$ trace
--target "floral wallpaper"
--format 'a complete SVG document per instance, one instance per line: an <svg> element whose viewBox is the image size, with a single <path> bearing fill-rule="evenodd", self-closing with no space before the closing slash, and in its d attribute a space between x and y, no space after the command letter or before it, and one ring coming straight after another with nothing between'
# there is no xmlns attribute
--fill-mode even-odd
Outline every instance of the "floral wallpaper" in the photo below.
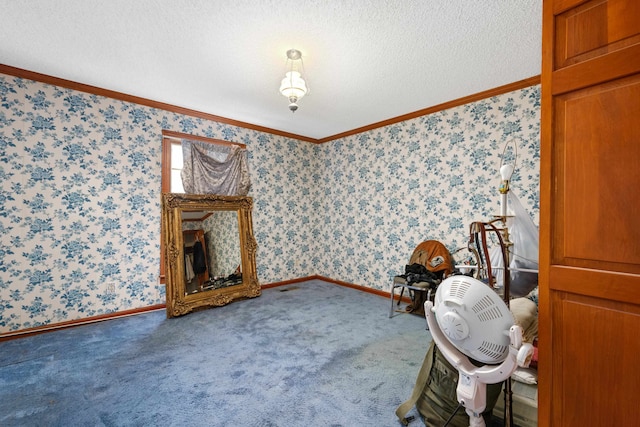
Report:
<svg viewBox="0 0 640 427"><path fill-rule="evenodd" d="M423 240L434 239L442 242L452 251L466 245L470 222L490 220L499 213L499 172L503 151L506 162L515 161L516 169L512 177L511 188L531 217L538 225L539 201L539 173L540 89L539 85L439 112L320 145L314 148L316 165L310 172L316 185L312 190L314 209L318 214L313 232L308 259L317 271L327 277L388 291L392 276L402 273L415 246Z"/></svg>
<svg viewBox="0 0 640 427"><path fill-rule="evenodd" d="M211 260L210 266L210 275L218 277L225 277L233 274L241 263L241 258L238 222L238 216L237 212L231 211L219 211L206 218L203 224L205 231L205 239L207 243L207 250Z"/></svg>
<svg viewBox="0 0 640 427"><path fill-rule="evenodd" d="M239 142L247 144L252 185L254 231L258 245L257 264L259 281L264 284L317 275L388 291L390 277L403 268L414 246L424 238L437 238L453 248L464 244L469 221L485 219L497 211L500 156L507 141L517 144L517 167L511 186L537 224L539 165L539 85L323 144L314 144L0 74L0 333L24 329L164 303L164 285L159 283L160 193L162 129Z"/></svg>
<svg viewBox="0 0 640 427"><path fill-rule="evenodd" d="M190 220L182 222L182 230L203 230L205 237L207 260L207 265L210 276L223 277L233 274L241 263L240 245L238 223L238 214L234 211L214 211L202 221L196 221Z"/></svg>

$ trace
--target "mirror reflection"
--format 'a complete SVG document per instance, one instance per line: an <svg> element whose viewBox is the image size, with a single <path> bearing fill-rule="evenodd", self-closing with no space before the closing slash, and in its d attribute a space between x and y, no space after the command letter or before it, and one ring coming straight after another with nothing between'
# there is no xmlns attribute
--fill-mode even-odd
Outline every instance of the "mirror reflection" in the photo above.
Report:
<svg viewBox="0 0 640 427"><path fill-rule="evenodd" d="M242 271L237 211L182 211L182 224L185 260L185 295L209 290L242 284Z"/></svg>
<svg viewBox="0 0 640 427"><path fill-rule="evenodd" d="M162 223L164 236L166 274L167 316L172 317L183 315L197 309L224 305L241 298L252 298L261 295L261 290L257 277L255 255L257 247L252 228L252 198L244 196L194 195L168 193L163 195Z"/></svg>

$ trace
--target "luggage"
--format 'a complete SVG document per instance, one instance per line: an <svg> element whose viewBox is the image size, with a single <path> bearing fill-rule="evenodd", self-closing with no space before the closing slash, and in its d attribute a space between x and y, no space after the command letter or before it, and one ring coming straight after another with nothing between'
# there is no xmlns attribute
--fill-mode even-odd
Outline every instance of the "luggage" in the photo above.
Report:
<svg viewBox="0 0 640 427"><path fill-rule="evenodd" d="M452 427L469 427L469 417L463 408L458 408L456 389L458 380L458 372L447 360L432 340L426 355L410 399L403 403L397 408L396 413L401 423L406 426L411 420L405 418L407 413L415 406L427 427L442 427L455 411L455 414L448 425ZM495 384L487 384L487 405L483 414L486 424L490 425L492 412L502 388L502 382ZM479 362L477 366L484 366Z"/></svg>

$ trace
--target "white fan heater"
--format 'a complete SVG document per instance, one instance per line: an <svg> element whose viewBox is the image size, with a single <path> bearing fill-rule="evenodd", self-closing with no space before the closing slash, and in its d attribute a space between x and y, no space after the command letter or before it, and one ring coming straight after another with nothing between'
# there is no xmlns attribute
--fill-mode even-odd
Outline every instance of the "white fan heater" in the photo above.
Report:
<svg viewBox="0 0 640 427"><path fill-rule="evenodd" d="M471 277L460 275L447 278L438 286L434 303L426 301L424 305L426 318L433 339L444 356L459 372L457 391L458 402L464 407L470 419L470 427L484 427L485 423L482 414L486 407L486 385L502 382L511 376L517 366L528 366L533 350L532 344L522 343L522 327L515 325L515 318L505 303L496 292L487 285ZM468 358L487 364L480 367L474 365Z"/></svg>

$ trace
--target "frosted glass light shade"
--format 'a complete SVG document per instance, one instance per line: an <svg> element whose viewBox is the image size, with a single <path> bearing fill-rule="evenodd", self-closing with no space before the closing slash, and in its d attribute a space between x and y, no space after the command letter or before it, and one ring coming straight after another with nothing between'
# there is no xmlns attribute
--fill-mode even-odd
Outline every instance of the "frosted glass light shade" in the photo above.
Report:
<svg viewBox="0 0 640 427"><path fill-rule="evenodd" d="M306 84L300 73L296 71L288 71L283 79L281 83L280 89L280 93L289 99L293 98L298 99L302 98L308 91Z"/></svg>

